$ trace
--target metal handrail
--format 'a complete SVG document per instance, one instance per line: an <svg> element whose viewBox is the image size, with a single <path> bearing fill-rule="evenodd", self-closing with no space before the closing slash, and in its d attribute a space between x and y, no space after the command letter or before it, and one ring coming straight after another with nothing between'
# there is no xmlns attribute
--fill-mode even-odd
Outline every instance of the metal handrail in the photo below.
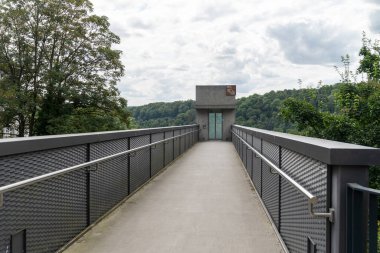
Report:
<svg viewBox="0 0 380 253"><path fill-rule="evenodd" d="M334 209L330 208L328 213L318 213L314 212L313 207L318 201L318 197L314 195L293 179L267 158L254 148L236 133L232 132L235 136L241 140L247 147L247 148L251 150L255 153L257 157L264 161L268 166L276 171L279 175L285 179L297 189L297 190L308 198L308 209L311 216L313 217L328 218L330 222L334 222Z"/></svg>
<svg viewBox="0 0 380 253"><path fill-rule="evenodd" d="M347 184L351 189L364 192L372 194L378 196L380 196L380 190L375 189L371 188L365 187L356 183L349 183Z"/></svg>
<svg viewBox="0 0 380 253"><path fill-rule="evenodd" d="M113 159L117 157L133 153L137 151L151 147L161 143L167 143L168 141L176 139L198 131L200 129L193 131L165 139L136 148L125 151L111 155L98 159L73 166L60 170L42 175L14 183L4 186L0 187L0 207L2 207L4 203L4 193L15 190L21 188L43 181L78 170L84 168L89 167L108 160Z"/></svg>

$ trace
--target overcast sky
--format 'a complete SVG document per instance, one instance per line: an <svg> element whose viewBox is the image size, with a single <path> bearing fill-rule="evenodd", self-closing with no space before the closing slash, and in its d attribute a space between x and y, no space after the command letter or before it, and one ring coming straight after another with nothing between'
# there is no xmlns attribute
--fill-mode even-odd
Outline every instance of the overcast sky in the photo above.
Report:
<svg viewBox="0 0 380 253"><path fill-rule="evenodd" d="M271 90L280 90L299 87L297 80L302 79L304 87L312 85L316 86L320 79L325 84L331 84L340 80L333 66L340 65L340 57L348 53L355 64L358 60L358 52L361 45L362 32L366 31L370 38L380 37L380 0L264 0L219 0L215 1L201 0L108 0L92 0L96 14L108 16L111 24L111 30L121 37L121 44L116 47L123 51L123 62L126 68L126 76L118 83L123 97L128 99L129 106L139 105L153 102L195 99L195 85L213 85L236 84L239 97L257 93L261 94Z"/></svg>

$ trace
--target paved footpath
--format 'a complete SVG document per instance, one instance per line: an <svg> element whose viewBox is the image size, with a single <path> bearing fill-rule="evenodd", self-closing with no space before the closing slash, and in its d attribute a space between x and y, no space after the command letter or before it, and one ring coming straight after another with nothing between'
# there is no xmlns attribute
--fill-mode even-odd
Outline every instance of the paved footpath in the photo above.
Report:
<svg viewBox="0 0 380 253"><path fill-rule="evenodd" d="M252 189L239 158L231 142L200 142L172 164L161 174L135 194L122 205L65 251L65 253L117 253L121 252L136 253L195 253L210 252L221 253L227 252L236 253L272 253L283 252L275 233L260 203L256 192Z"/></svg>

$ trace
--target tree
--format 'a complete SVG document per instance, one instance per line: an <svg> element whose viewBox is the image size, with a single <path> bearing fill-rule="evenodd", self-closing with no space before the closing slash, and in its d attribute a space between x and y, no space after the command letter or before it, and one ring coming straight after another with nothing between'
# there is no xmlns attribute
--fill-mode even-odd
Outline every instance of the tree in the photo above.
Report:
<svg viewBox="0 0 380 253"><path fill-rule="evenodd" d="M345 68L344 72L339 72L342 78L343 83L339 85L337 90L334 95L336 106L336 113L324 112L314 107L309 103L305 101L294 99L290 99L286 100L281 110L281 114L284 118L292 123L296 124L301 133L311 136L359 144L376 147L380 147L380 98L379 65L380 61L379 52L379 47L372 44L363 34L363 45L359 54L362 58L357 73L366 73L369 79L365 82L357 82L354 74L349 70L350 62L348 56L341 58ZM373 166L370 170L370 186L374 188L380 188L380 169Z"/></svg>
<svg viewBox="0 0 380 253"><path fill-rule="evenodd" d="M1 0L0 5L0 71L5 74L1 82L0 107L4 108L2 115L4 125L15 123L18 127L20 136L24 135L28 130L30 135L55 133L57 129L51 131L58 117L69 117L85 111L102 111L113 110L112 114L119 119L123 126L128 125L128 113L120 107L126 106L126 101L119 97L119 92L116 87L116 83L123 74L124 67L120 61L121 51L112 49L112 45L120 43L120 38L109 30L110 25L106 17L92 14L93 8L89 0ZM121 128L120 124L108 128ZM62 121L59 126L66 123Z"/></svg>
<svg viewBox="0 0 380 253"><path fill-rule="evenodd" d="M366 73L368 78L368 81L379 83L380 79L380 50L379 41L375 40L373 44L371 40L367 38L365 33L363 32L362 44L362 48L360 50L359 54L362 58L360 61L360 65L358 69L358 73Z"/></svg>

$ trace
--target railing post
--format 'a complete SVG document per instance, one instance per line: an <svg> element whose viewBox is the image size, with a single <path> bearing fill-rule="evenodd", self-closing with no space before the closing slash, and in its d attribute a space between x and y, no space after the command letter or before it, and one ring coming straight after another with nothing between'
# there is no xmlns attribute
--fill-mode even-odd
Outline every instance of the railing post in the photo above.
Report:
<svg viewBox="0 0 380 253"><path fill-rule="evenodd" d="M350 166L338 165L336 166L331 166L331 205L335 210L335 221L331 225L331 253L349 252L347 248L347 244L348 232L347 223L349 223L347 214L350 207L347 202L348 190L347 183L355 182L364 186L368 186L368 166ZM363 221L369 216L365 217L368 212L367 207L363 207ZM360 231L356 232L366 235L367 227L360 227ZM357 238L352 239L357 241Z"/></svg>

